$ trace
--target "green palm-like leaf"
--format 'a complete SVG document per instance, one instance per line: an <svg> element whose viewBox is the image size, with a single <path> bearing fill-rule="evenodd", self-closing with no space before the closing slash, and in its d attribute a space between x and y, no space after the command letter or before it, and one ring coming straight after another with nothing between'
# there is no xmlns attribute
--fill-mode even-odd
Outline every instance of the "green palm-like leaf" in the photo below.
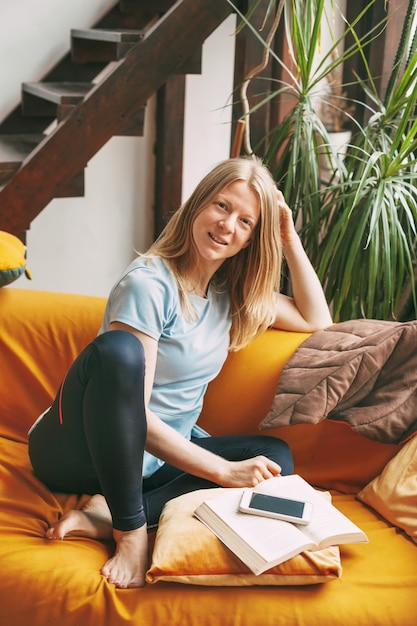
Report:
<svg viewBox="0 0 417 626"><path fill-rule="evenodd" d="M413 34L413 21L416 10L415 0L410 0L402 36L393 65L390 82L384 99L380 97L368 63L367 46L383 34L386 24L385 18L364 30L361 25L371 23L367 16L377 0L370 0L351 23L346 23L344 32L317 61L323 24L329 21L324 0L280 0L279 7L284 6L282 17L292 64L288 68L272 49L267 48L272 58L284 71L282 79L275 81L273 91L265 94L251 112L275 99L291 98L292 109L267 136L267 148L263 155L291 207L304 245L325 287L328 300L332 303L335 319L340 320L363 316L389 319L395 317L405 282L411 281L414 289L414 269L417 258L417 34ZM362 126L356 118L350 117L355 132L345 161L336 158L333 176L325 186L321 180L319 155L330 143L329 135L315 108L315 95L323 80L355 55L360 57L365 78L356 77L363 96L357 97L353 103L367 111L367 122ZM267 46L260 33L247 20L246 25L263 45ZM266 9L271 13L273 2L269 1Z"/></svg>

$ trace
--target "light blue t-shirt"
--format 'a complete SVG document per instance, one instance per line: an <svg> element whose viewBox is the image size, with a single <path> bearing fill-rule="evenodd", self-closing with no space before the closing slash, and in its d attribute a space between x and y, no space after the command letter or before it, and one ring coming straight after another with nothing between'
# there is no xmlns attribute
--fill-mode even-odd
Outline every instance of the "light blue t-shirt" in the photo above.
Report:
<svg viewBox="0 0 417 626"><path fill-rule="evenodd" d="M125 323L157 340L158 347L155 377L149 407L157 416L188 439L196 433L195 424L200 414L207 385L219 372L227 356L231 321L229 312L230 302L229 293L218 293L210 288L206 298L190 294L190 301L197 314L191 319L185 314L180 303L178 286L174 277L160 257L139 257L130 264L121 280L112 289L107 304L100 333L109 330L110 323L116 321ZM143 475L147 478L163 465L162 461L145 452Z"/></svg>

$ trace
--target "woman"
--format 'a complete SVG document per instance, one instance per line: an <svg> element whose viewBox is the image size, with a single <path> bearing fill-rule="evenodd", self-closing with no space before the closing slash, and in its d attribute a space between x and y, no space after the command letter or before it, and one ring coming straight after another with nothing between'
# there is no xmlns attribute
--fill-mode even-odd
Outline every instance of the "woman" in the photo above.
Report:
<svg viewBox="0 0 417 626"><path fill-rule="evenodd" d="M238 158L222 162L202 180L186 203L177 211L151 248L132 263L110 294L99 335L77 358L67 373L52 407L31 428L28 448L35 474L54 491L93 494L83 511L70 511L46 532L49 539L61 539L68 534L115 539L115 554L100 570L109 582L122 589L144 585L147 562L147 526L155 525L165 501L190 490L217 485L225 487L250 487L273 476L293 472L292 456L286 444L277 438L262 436L210 437L196 426L207 384L218 374L229 350L238 350L270 326L293 331L313 331L330 325L331 319L321 286L295 231L291 214L267 169L258 160ZM279 293L282 251L286 258L293 285L293 298Z"/></svg>

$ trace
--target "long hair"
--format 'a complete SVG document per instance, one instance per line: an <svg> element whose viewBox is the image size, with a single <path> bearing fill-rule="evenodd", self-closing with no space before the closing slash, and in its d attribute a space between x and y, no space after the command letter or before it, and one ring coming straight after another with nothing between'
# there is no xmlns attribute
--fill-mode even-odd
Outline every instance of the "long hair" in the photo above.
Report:
<svg viewBox="0 0 417 626"><path fill-rule="evenodd" d="M275 182L267 169L258 158L233 158L221 162L202 179L189 198L173 215L158 238L144 255L158 255L168 262L178 282L181 298L186 310L191 311L186 292L185 281L187 269L191 267L196 254L196 250L192 232L194 221L199 213L226 187L236 181L246 181L259 196L260 204L260 217L249 245L234 256L224 261L212 280L212 286L218 289L227 288L230 293L232 324L231 331L230 350L237 350L241 348L271 325L275 317L275 293L279 291L281 278L282 248L280 233L280 220Z"/></svg>

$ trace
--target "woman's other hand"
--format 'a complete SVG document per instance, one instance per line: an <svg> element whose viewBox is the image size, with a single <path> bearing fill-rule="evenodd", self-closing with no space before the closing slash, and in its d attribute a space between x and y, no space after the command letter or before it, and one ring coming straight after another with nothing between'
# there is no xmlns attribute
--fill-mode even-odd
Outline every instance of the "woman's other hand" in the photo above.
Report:
<svg viewBox="0 0 417 626"><path fill-rule="evenodd" d="M264 456L258 456L253 458L242 461L227 461L226 472L224 477L220 484L225 487L254 487L263 481L281 474L281 468L278 464Z"/></svg>

